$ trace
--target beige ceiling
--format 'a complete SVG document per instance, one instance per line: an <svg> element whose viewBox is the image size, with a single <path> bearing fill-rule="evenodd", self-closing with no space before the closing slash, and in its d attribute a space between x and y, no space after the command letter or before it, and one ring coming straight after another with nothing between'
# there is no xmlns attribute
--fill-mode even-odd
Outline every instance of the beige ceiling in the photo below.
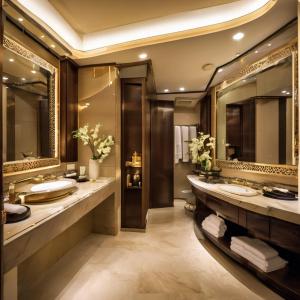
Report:
<svg viewBox="0 0 300 300"><path fill-rule="evenodd" d="M224 4L237 1L238 0L150 0L125 0L72 0L48 0L71 26L80 34L85 34L134 23L170 15L182 12Z"/></svg>
<svg viewBox="0 0 300 300"><path fill-rule="evenodd" d="M147 46L86 59L78 59L77 62L82 65L113 62L120 63L127 63L139 60L138 55L141 53L146 52L152 61L154 72L157 92L161 92L165 89L172 91L178 91L179 86L184 86L187 91L197 91L205 89L208 82L213 73L215 68L228 62L235 58L236 53L243 53L270 35L282 26L297 16L297 0L279 0L271 10L261 17L256 20L235 28L202 36L170 42ZM269 49L265 44L259 50L259 54L252 53L255 59L269 51L279 46L280 40L273 44ZM245 38L239 42L232 41L232 35L239 31L245 32ZM213 70L203 71L202 66L208 63L214 64ZM174 96L162 95L161 98L174 100ZM227 71L226 67L221 74L226 75Z"/></svg>

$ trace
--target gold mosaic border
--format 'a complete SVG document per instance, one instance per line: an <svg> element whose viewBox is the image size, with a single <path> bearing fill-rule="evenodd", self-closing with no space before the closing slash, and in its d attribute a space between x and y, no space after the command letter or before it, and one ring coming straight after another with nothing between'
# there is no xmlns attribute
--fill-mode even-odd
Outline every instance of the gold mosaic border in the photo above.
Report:
<svg viewBox="0 0 300 300"><path fill-rule="evenodd" d="M34 63L47 70L52 74L54 74L56 70L56 68L45 60L16 42L12 39L4 35L3 38L3 47L26 59Z"/></svg>
<svg viewBox="0 0 300 300"><path fill-rule="evenodd" d="M240 70L240 72L235 76L229 79L224 81L217 86L217 91L223 90L224 89L245 78L253 74L255 74L269 67L290 56L295 52L297 52L298 48L298 45L297 40L292 40L290 43L279 49L273 52L267 56L258 61L246 66Z"/></svg>
<svg viewBox="0 0 300 300"><path fill-rule="evenodd" d="M6 174L14 173L19 172L31 170L39 168L43 168L53 166L61 164L60 163L59 159L55 158L46 158L44 159L24 160L21 161L7 162L3 164L3 173Z"/></svg>
<svg viewBox="0 0 300 300"><path fill-rule="evenodd" d="M216 159L216 164L219 168L224 169L233 169L239 171L257 173L271 175L280 176L284 176L297 177L298 173L298 169L296 166L280 165L263 164L257 163L238 161L232 161L220 160Z"/></svg>
<svg viewBox="0 0 300 300"><path fill-rule="evenodd" d="M24 47L12 39L4 35L3 38L3 46L7 49L20 56L45 69L50 72L51 76L49 82L49 138L50 152L51 158L47 158L30 160L24 160L9 162L5 162L3 165L3 173L7 174L31 170L38 168L43 168L58 165L60 164L60 160L58 158L58 139L56 135L56 131L58 130L57 120L57 109L58 105L57 94L57 79L58 69L49 63L45 60Z"/></svg>

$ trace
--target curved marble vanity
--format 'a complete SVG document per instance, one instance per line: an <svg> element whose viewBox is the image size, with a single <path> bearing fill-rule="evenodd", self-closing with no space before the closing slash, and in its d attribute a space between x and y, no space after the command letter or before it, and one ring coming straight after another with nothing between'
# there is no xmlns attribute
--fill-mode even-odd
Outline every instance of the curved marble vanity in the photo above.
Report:
<svg viewBox="0 0 300 300"><path fill-rule="evenodd" d="M300 299L300 274L299 270L300 266L300 205L299 201L284 201L264 197L260 194L250 197L236 195L226 192L218 187L218 184L211 184L200 181L196 175L189 175L188 179L192 186L192 190L196 197L195 226L195 231L196 235L201 231L203 235L224 252L233 259L248 269L278 293L287 299ZM231 236L236 236L240 235L246 235L261 239L269 243L272 247L276 248L282 257L289 261L288 266L283 269L265 274L245 259L230 250L230 244ZM201 229L201 222L211 213L217 213L224 218L228 228L224 237L218 239Z"/></svg>

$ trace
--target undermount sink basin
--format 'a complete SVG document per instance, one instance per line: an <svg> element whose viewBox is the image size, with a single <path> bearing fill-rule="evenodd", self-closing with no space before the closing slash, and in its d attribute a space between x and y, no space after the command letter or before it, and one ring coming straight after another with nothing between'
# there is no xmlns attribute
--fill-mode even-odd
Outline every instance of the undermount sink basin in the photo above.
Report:
<svg viewBox="0 0 300 300"><path fill-rule="evenodd" d="M76 190L76 181L72 179L61 179L63 180L58 180L46 182L34 185L31 187L30 192L25 195L24 196L24 202L27 203L37 203L54 201L62 198L72 193Z"/></svg>
<svg viewBox="0 0 300 300"><path fill-rule="evenodd" d="M244 196L248 196L246 197L253 196L257 195L257 191L251 188L243 186L236 185L230 184L221 184L219 185L219 189L221 189L223 191L237 195Z"/></svg>

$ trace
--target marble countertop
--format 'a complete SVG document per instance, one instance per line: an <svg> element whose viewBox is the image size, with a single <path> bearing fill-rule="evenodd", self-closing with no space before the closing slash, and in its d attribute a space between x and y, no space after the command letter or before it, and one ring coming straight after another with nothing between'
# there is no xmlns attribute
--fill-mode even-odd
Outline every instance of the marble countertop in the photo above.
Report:
<svg viewBox="0 0 300 300"><path fill-rule="evenodd" d="M223 191L219 188L219 184L210 184L199 180L198 176L194 175L188 175L187 178L191 184L193 186L198 189L211 195L219 198L229 203L254 212L265 215L277 218L286 221L300 225L300 201L291 201L279 200L265 197L261 194L254 196L249 197L236 195L228 192Z"/></svg>
<svg viewBox="0 0 300 300"><path fill-rule="evenodd" d="M115 178L103 177L94 182L77 183L77 189L73 194L56 201L40 204L28 205L31 209L31 216L27 219L17 223L7 224L4 225L4 268L5 272L9 270L20 263L44 245L78 221L82 217L92 210L111 195L116 193Z"/></svg>

